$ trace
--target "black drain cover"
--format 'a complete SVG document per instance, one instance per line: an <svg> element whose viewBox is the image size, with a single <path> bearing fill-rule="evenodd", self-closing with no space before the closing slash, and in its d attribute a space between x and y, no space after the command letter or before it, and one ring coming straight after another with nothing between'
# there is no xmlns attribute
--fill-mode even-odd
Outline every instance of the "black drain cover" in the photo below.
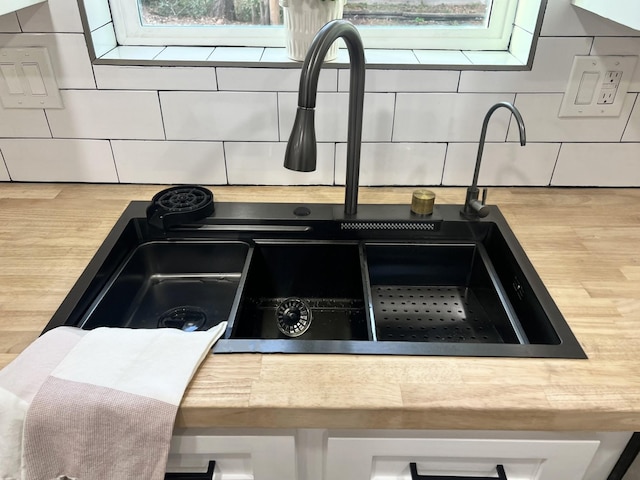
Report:
<svg viewBox="0 0 640 480"><path fill-rule="evenodd" d="M189 332L198 330L205 325L207 318L206 314L201 308L190 306L180 306L167 311L162 314L158 321L158 328L174 328Z"/></svg>

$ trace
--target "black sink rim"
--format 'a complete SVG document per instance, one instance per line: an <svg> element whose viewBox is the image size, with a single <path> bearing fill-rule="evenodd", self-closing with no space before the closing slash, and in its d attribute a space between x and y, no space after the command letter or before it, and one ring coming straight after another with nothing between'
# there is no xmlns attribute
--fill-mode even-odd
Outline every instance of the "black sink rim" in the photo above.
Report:
<svg viewBox="0 0 640 480"><path fill-rule="evenodd" d="M310 234L320 240L331 240L369 238L386 241L397 238L397 231L391 232L385 230L387 225L393 225L409 237L418 239L435 235L446 235L449 228L467 232L470 237L482 235L488 224L495 224L504 238L560 340L557 345L461 344L443 343L379 342L352 340L318 340L308 341L294 338L285 340L252 340L228 339L229 329L213 348L215 353L326 353L376 355L557 358L586 359L586 355L497 206L489 206L490 214L482 219L470 220L459 217L460 205L437 205L433 216L425 218L411 214L407 205L362 205L356 216L345 216L341 205L325 204L308 204L311 214L300 218L292 212L302 204L284 204L218 203L216 211L212 216L197 223L163 231L147 225L145 213L148 202L132 201L126 209L43 331L63 325L76 325L81 312L91 300L86 298L101 288L106 280L104 270L109 270L108 265L119 264L124 256L116 247L127 236L132 237L126 241L177 241L187 239L197 241L209 238L212 230L226 238L246 238L247 232L259 232L260 238L281 238L285 237L308 238Z"/></svg>

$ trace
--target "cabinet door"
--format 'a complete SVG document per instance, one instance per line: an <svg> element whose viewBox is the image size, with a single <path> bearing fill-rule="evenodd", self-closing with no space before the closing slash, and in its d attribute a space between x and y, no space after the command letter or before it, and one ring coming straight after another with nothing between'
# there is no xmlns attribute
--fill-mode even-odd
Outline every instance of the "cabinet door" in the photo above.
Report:
<svg viewBox="0 0 640 480"><path fill-rule="evenodd" d="M415 462L418 475L463 478L469 477L498 478L497 466L502 464L507 480L582 480L588 467L600 444L598 440L532 440L510 439L430 438L381 438L333 437L329 436L328 440L326 480L411 480L410 464Z"/></svg>
<svg viewBox="0 0 640 480"><path fill-rule="evenodd" d="M248 435L244 436L226 435L176 435L172 439L167 466L167 473L191 473L206 472L211 461L215 461L215 468L212 480L296 480L295 437L291 435L272 436L266 435Z"/></svg>

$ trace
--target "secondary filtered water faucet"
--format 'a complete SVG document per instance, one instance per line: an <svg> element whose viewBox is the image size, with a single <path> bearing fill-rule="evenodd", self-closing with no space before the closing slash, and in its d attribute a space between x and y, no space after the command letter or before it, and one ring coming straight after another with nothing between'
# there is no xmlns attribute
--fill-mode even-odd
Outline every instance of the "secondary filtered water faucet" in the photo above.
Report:
<svg viewBox="0 0 640 480"><path fill-rule="evenodd" d="M344 211L348 216L357 213L358 188L362 130L365 69L364 48L359 33L354 25L344 20L334 20L322 27L316 35L307 53L301 72L297 113L286 149L284 166L291 170L306 172L314 171L316 167L317 150L314 118L319 74L325 57L332 44L339 38L343 38L347 46L350 60L350 79L348 125L345 204Z"/></svg>
<svg viewBox="0 0 640 480"><path fill-rule="evenodd" d="M521 146L526 145L526 134L524 122L520 113L514 105L508 102L499 102L491 107L485 116L481 132L478 150L473 178L471 186L467 190L465 203L461 212L465 217L484 217L488 215L489 210L485 203L486 199L487 189L483 188L483 196L482 201L478 200L479 194L479 190L477 185L488 124L492 115L498 108L503 107L509 109L515 118L518 124Z"/></svg>

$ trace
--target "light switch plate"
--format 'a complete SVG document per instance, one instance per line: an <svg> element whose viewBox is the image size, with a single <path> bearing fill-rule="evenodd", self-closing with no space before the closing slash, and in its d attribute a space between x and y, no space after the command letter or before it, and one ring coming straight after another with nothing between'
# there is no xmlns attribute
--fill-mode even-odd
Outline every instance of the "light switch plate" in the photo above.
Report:
<svg viewBox="0 0 640 480"><path fill-rule="evenodd" d="M0 48L0 100L5 108L63 108L63 104L54 74L48 52L45 47L25 47L23 48Z"/></svg>
<svg viewBox="0 0 640 480"><path fill-rule="evenodd" d="M606 116L615 117L620 115L626 94L637 63L638 56L575 56L573 65L568 83L559 112L559 117L587 117Z"/></svg>

